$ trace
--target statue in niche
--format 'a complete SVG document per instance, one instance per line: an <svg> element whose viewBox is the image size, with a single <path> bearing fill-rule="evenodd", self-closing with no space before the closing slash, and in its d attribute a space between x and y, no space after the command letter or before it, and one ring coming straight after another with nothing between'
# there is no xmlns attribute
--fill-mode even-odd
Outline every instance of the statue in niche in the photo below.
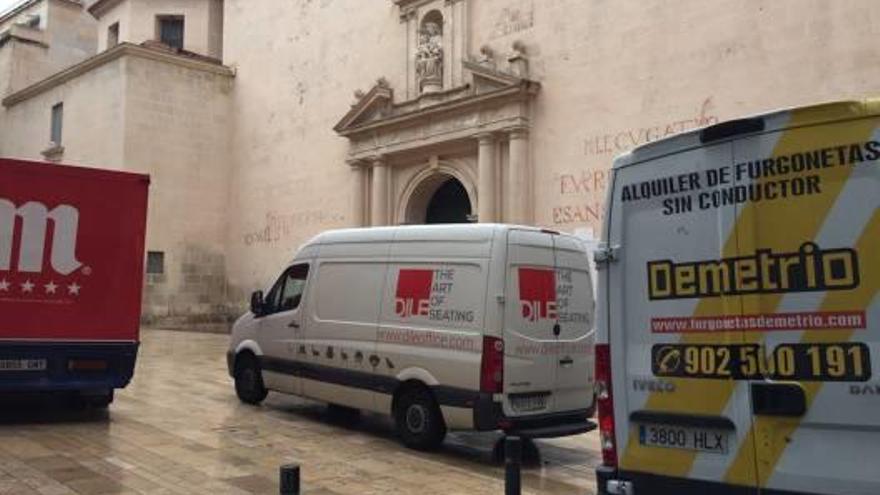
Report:
<svg viewBox="0 0 880 495"><path fill-rule="evenodd" d="M419 34L419 43L416 56L416 70L419 86L424 93L435 92L442 89L443 71L443 53L442 32L439 24L432 22L426 22Z"/></svg>

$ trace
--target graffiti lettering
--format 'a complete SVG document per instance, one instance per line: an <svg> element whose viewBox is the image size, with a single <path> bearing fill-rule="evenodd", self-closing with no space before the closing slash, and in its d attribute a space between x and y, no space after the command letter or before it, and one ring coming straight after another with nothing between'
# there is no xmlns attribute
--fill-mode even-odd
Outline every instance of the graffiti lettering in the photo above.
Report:
<svg viewBox="0 0 880 495"><path fill-rule="evenodd" d="M694 117L678 120L652 126L626 129L614 132L595 135L587 137L584 142L584 155L589 156L596 156L622 153L638 146L663 138L690 130L715 124L719 121L718 117L710 114L712 103L711 97L703 101L698 114Z"/></svg>
<svg viewBox="0 0 880 495"><path fill-rule="evenodd" d="M258 244L272 244L297 235L300 227L310 225L342 224L345 220L345 216L339 213L316 210L308 210L290 214L278 214L274 212L267 212L264 225L259 230L247 232L243 235L243 241L246 246Z"/></svg>

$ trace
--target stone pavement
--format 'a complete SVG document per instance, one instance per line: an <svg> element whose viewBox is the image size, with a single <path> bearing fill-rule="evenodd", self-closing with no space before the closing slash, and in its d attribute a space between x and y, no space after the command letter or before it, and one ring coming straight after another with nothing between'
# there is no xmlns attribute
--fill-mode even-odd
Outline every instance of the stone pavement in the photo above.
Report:
<svg viewBox="0 0 880 495"><path fill-rule="evenodd" d="M127 493L136 494L278 494L278 467L294 461L302 465L303 493L315 495L352 494L503 494L503 466L493 460L492 450L497 434L451 433L440 452L424 453L404 449L396 440L388 417L367 413L357 425L338 425L329 419L322 404L272 393L260 408L239 404L224 366L227 336L145 329L134 381L118 394L109 412L71 411L55 401L4 397L0 403L0 494L41 495ZM557 494L585 494L594 492L593 467L601 461L597 436L594 432L570 438L536 441L540 455L523 472L524 493Z"/></svg>

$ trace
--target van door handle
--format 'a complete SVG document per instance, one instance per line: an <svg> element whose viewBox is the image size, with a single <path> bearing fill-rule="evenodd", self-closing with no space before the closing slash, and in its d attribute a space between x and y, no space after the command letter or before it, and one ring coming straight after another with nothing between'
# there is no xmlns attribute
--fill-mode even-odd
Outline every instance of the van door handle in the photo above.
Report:
<svg viewBox="0 0 880 495"><path fill-rule="evenodd" d="M553 330L554 336L558 337L560 335L561 331L561 327L559 323L557 322L556 322L553 327Z"/></svg>
<svg viewBox="0 0 880 495"><path fill-rule="evenodd" d="M793 417L800 417L806 413L806 395L802 385L795 383L756 382L751 384L752 406L754 415Z"/></svg>
<svg viewBox="0 0 880 495"><path fill-rule="evenodd" d="M300 325L294 320L295 321L291 321L288 325L288 327L295 328L300 328Z"/></svg>
<svg viewBox="0 0 880 495"><path fill-rule="evenodd" d="M565 357L559 361L559 364L563 367L569 367L573 365L574 364L574 360L570 357Z"/></svg>

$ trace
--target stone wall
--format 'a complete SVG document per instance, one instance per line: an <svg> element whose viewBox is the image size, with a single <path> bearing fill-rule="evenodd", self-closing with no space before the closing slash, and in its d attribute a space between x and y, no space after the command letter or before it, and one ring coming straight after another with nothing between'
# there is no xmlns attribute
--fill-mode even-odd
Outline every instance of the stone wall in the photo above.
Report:
<svg viewBox="0 0 880 495"><path fill-rule="evenodd" d="M100 51L107 49L107 36L108 28L115 23L119 23L119 41L139 44L145 41L157 39L157 15L184 15L184 49L196 53L219 59L222 58L223 0L124 0L100 15L97 31L99 36L98 47Z"/></svg>
<svg viewBox="0 0 880 495"><path fill-rule="evenodd" d="M0 44L0 96L8 94L30 85L66 68L82 61L94 54L97 46L94 20L81 5L65 0L44 0L24 9L18 14L10 17L0 25L0 31L9 30L11 37L4 43ZM41 18L37 27L15 26L31 15L36 15Z"/></svg>
<svg viewBox="0 0 880 495"><path fill-rule="evenodd" d="M226 276L225 240L227 220L231 213L227 199L229 184L229 93L233 82L232 73L222 66L191 61L177 56L130 45L122 45L90 62L94 66L67 80L51 80L55 85L24 98L16 93L0 125L0 155L39 160L48 143L51 106L58 102L64 102L63 163L151 174L146 250L165 253L163 274L146 276L143 319L161 326L173 326L225 322L239 312L229 308L228 301L241 301L242 294L231 295Z"/></svg>
<svg viewBox="0 0 880 495"><path fill-rule="evenodd" d="M229 94L234 81L228 73L206 71L139 57L130 57L126 69L126 109L124 157L127 167L148 172L152 177L148 223L147 250L164 252L165 272L162 277L148 276L145 317L160 323L165 319L172 324L223 321L234 312L226 309L227 302L241 297L230 297L226 278L225 259L226 223L233 213L227 199L229 188L229 125L230 121Z"/></svg>

